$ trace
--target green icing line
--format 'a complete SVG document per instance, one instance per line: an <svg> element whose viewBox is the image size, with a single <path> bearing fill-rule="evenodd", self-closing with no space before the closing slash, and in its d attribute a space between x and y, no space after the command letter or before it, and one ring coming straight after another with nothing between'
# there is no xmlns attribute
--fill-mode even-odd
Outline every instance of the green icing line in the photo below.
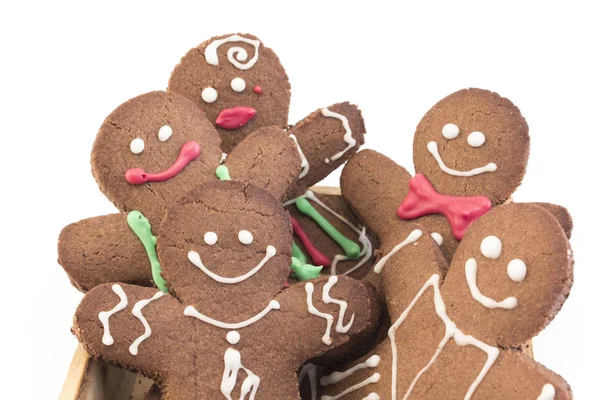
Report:
<svg viewBox="0 0 600 400"><path fill-rule="evenodd" d="M296 258L297 259L304 264L308 261L306 256L302 251L298 245L293 240L292 247L292 257Z"/></svg>
<svg viewBox="0 0 600 400"><path fill-rule="evenodd" d="M296 205L299 211L313 219L344 251L348 258L353 260L359 258L361 250L359 245L347 238L341 233L325 218L314 208L306 198L302 197L296 200Z"/></svg>
<svg viewBox="0 0 600 400"><path fill-rule="evenodd" d="M291 268L296 278L300 281L304 281L317 278L323 267L321 266L315 266L308 264L304 263L298 259L292 256L292 263Z"/></svg>
<svg viewBox="0 0 600 400"><path fill-rule="evenodd" d="M142 243L150 260L153 279L157 287L163 292L167 293L168 291L165 280L161 277L161 268L156 251L156 237L152 235L152 229L149 221L140 211L131 211L127 216L127 222L129 226Z"/></svg>
<svg viewBox="0 0 600 400"><path fill-rule="evenodd" d="M231 178L228 169L225 165L221 165L216 168L216 176L221 180L231 180Z"/></svg>

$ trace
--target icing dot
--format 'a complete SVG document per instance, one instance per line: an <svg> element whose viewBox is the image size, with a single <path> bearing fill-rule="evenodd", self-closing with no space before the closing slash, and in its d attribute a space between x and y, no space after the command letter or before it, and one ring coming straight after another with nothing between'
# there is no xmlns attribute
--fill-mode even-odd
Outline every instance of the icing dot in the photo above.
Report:
<svg viewBox="0 0 600 400"><path fill-rule="evenodd" d="M510 278L514 281L518 283L522 282L525 278L527 270L526 264L522 260L518 259L512 259L508 264L507 268L507 272Z"/></svg>
<svg viewBox="0 0 600 400"><path fill-rule="evenodd" d="M251 244L253 241L253 237L252 233L246 230L240 230L238 233L238 238L241 243L247 245Z"/></svg>
<svg viewBox="0 0 600 400"><path fill-rule="evenodd" d="M137 139L132 140L130 144L130 149L133 154L140 154L144 149L145 145L144 140L140 138L135 138Z"/></svg>
<svg viewBox="0 0 600 400"><path fill-rule="evenodd" d="M257 85L253 87L253 89L254 93L258 94L262 94L263 91L262 90L261 86Z"/></svg>
<svg viewBox="0 0 600 400"><path fill-rule="evenodd" d="M440 247L443 243L443 239L442 235L436 232L432 232L434 233L431 233L431 236Z"/></svg>
<svg viewBox="0 0 600 400"><path fill-rule="evenodd" d="M459 133L459 129L457 125L451 123L447 123L442 129L442 135L447 139L453 139L457 137Z"/></svg>
<svg viewBox="0 0 600 400"><path fill-rule="evenodd" d="M477 131L473 131L475 132L470 133L467 139L468 144L472 147L478 147L482 146L485 142L485 135L481 132Z"/></svg>
<svg viewBox="0 0 600 400"><path fill-rule="evenodd" d="M166 141L171 137L172 133L172 128L168 125L163 125L159 130L158 134L158 138L161 142L165 142Z"/></svg>
<svg viewBox="0 0 600 400"><path fill-rule="evenodd" d="M229 331L226 336L226 340L231 344L237 344L240 340L240 334L236 331Z"/></svg>
<svg viewBox="0 0 600 400"><path fill-rule="evenodd" d="M205 233L204 238L205 243L209 245L213 245L216 243L217 243L218 238L216 233L214 232L210 232L210 231Z"/></svg>
<svg viewBox="0 0 600 400"><path fill-rule="evenodd" d="M481 253L486 257L491 259L495 259L499 258L502 252L502 242L498 237L494 236L486 236L482 241L480 247Z"/></svg>
<svg viewBox="0 0 600 400"><path fill-rule="evenodd" d="M218 94L217 96L217 92L215 89L211 87L206 87L202 92L202 99L206 102L208 103L212 103L217 100Z"/></svg>
<svg viewBox="0 0 600 400"><path fill-rule="evenodd" d="M242 92L245 89L246 85L245 81L241 78L239 77L235 77L237 78L232 79L231 83L231 87L234 91L238 92Z"/></svg>

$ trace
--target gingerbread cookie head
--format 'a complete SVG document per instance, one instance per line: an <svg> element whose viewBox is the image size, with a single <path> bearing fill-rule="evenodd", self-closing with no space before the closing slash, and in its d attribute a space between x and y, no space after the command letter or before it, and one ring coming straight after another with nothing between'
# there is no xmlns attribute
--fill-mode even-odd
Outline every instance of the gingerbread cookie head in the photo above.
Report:
<svg viewBox="0 0 600 400"><path fill-rule="evenodd" d="M214 179L214 171L221 157L220 141L217 133L204 114L194 103L177 94L157 91L138 96L122 104L107 117L98 133L93 147L91 160L93 174L104 194L122 211L142 210L152 223L158 225L167 207L185 193L204 181Z"/></svg>
<svg viewBox="0 0 600 400"><path fill-rule="evenodd" d="M158 239L157 249L164 275L172 292L186 304L193 305L210 315L222 313L223 304L227 304L227 309L235 315L243 315L258 311L264 307L284 285L287 279L291 262L292 235L289 218L279 201L263 189L233 181L215 181L200 186L183 197L170 208L161 228L161 234Z"/></svg>
<svg viewBox="0 0 600 400"><path fill-rule="evenodd" d="M491 91L479 89L465 89L454 93L441 100L426 113L416 129L413 153L416 173L425 175L437 191L445 195L458 196L486 196L494 205L504 203L520 184L525 172L529 153L529 139L527 123L516 106L510 101Z"/></svg>
<svg viewBox="0 0 600 400"><path fill-rule="evenodd" d="M229 34L209 39L187 53L175 68L170 78L168 90L183 95L197 104L207 115L209 119L215 126L221 136L224 151L228 153L249 133L261 127L272 126L283 128L287 126L290 97L290 85L285 71L275 53L254 36L249 34Z"/></svg>
<svg viewBox="0 0 600 400"><path fill-rule="evenodd" d="M471 226L456 252L444 284L444 295L447 299L448 311L458 325L465 327L465 331L489 343L497 343L504 347L520 345L541 331L560 309L570 290L573 279L573 264L572 253L563 229L555 218L543 208L533 204L522 204L514 203L495 208Z"/></svg>

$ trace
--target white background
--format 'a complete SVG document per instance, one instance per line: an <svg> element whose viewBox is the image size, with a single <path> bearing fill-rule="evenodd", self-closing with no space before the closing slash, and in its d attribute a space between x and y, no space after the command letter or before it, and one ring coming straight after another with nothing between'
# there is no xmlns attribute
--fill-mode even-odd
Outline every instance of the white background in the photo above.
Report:
<svg viewBox="0 0 600 400"><path fill-rule="evenodd" d="M382 151L412 171L412 133L421 116L438 100L456 90L470 86L492 89L516 102L530 123L531 155L525 180L514 196L517 201L548 201L568 206L576 222L572 240L576 261L576 283L559 317L534 342L537 359L569 380L578 399L597 398L599 317L598 212L598 153L600 129L599 13L590 6L570 1L562 4L510 2L445 3L415 2L390 6L374 2L313 3L304 1L281 1L270 5L258 2L200 1L189 4L170 2L155 7L148 2L59 4L55 2L2 2L0 9L0 168L1 174L0 270L3 277L0 327L3 389L2 398L57 398L77 342L69 331L72 315L81 297L56 262L56 238L64 225L83 218L113 212L114 208L100 193L90 172L89 153L97 130L106 115L124 100L144 92L165 88L171 70L188 49L216 34L251 31L277 52L293 84L290 122L295 122L316 108L346 99L361 105L368 129L368 147ZM325 183L335 185L340 174L334 174Z"/></svg>

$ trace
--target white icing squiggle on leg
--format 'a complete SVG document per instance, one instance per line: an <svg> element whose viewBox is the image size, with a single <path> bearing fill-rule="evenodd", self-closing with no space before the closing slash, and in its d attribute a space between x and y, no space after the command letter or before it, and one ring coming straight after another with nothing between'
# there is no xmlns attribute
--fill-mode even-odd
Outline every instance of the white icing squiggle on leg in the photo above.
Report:
<svg viewBox="0 0 600 400"><path fill-rule="evenodd" d="M470 399L499 355L498 348L488 345L469 335L465 335L447 315L446 307L440 291L439 284L440 278L438 274L434 274L429 279L401 315L390 328L388 332L392 348L392 400L397 400L397 370L398 354L395 339L395 332L405 320L412 309L426 290L432 286L434 290L434 302L436 313L444 324L446 328L444 337L438 346L434 354L426 366L422 368L413 380L403 398L403 400L408 399L412 391L420 378L430 367L436 360L448 341L452 338L458 346L473 345L486 353L488 357L482 369L477 377L470 387L464 398L466 400Z"/></svg>
<svg viewBox="0 0 600 400"><path fill-rule="evenodd" d="M368 368L376 368L379 364L381 359L378 355L374 355L370 357L364 362L357 364L351 368L345 371L341 372L334 372L328 375L321 377L320 382L322 386L327 386L335 384L347 378L352 375L356 372Z"/></svg>
<svg viewBox="0 0 600 400"><path fill-rule="evenodd" d="M314 305L312 301L312 297L314 292L314 285L311 281L305 284L305 288L307 295L307 301L308 309L309 313L325 319L327 322L327 327L325 333L322 338L322 340L325 344L330 345L332 344L331 332L331 328L334 321L334 317L330 314L324 313L318 310Z"/></svg>
<svg viewBox="0 0 600 400"><path fill-rule="evenodd" d="M122 287L118 284L113 284L112 287L113 292L119 296L120 300L118 304L114 308L109 311L101 311L98 315L98 317L101 322L103 326L104 331L102 339L103 344L108 346L113 344L114 340L110 333L109 318L113 315L122 310L126 308L128 304L128 300L126 295Z"/></svg>
<svg viewBox="0 0 600 400"><path fill-rule="evenodd" d="M321 400L336 400L341 398L346 395L370 384L379 382L381 377L379 373L374 373L373 375L361 382L346 389L337 395L331 396L325 395L321 396Z"/></svg>
<svg viewBox="0 0 600 400"><path fill-rule="evenodd" d="M355 314L353 314L349 322L344 326L343 321L345 314L348 305L346 301L335 299L331 297L329 293L331 289L338 281L338 276L330 276L327 283L324 285L322 299L326 304L332 303L336 304L340 307L340 311L337 322L336 327L336 332L341 333L347 333L351 327L354 320Z"/></svg>
<svg viewBox="0 0 600 400"><path fill-rule="evenodd" d="M310 363L306 363L302 368L298 376L300 385L307 376L309 378L311 393L311 400L317 400L317 374L318 366L314 364Z"/></svg>
<svg viewBox="0 0 600 400"><path fill-rule="evenodd" d="M299 144L295 135L293 134L289 134L289 137L294 141L300 157L301 159L301 167L302 169L297 179L301 179L307 175L309 171L310 167L309 163Z"/></svg>
<svg viewBox="0 0 600 400"><path fill-rule="evenodd" d="M348 119L343 115L335 112L333 112L326 108L324 108L320 111L322 115L328 118L335 118L341 121L344 128L345 132L343 139L346 144L347 142L347 147L341 151L337 153L330 158L326 158L324 162L329 163L335 161L344 155L347 151L356 146L356 140L352 136L352 132L349 123Z"/></svg>
<svg viewBox="0 0 600 400"><path fill-rule="evenodd" d="M248 369L244 367L241 361L241 356L240 352L232 348L228 348L225 353L224 358L224 370L221 385L221 391L227 400L232 400L231 394L236 385L239 371L241 369L245 371L247 375L241 386L240 400L244 400L249 393L249 400L253 400L254 399L260 384L260 378L253 373Z"/></svg>
<svg viewBox="0 0 600 400"><path fill-rule="evenodd" d="M408 236L405 240L397 245L386 255L380 259L378 263L374 267L374 272L379 274L382 270L388 260L394 255L408 244L416 242L422 235L422 231L418 229L414 229Z"/></svg>
<svg viewBox="0 0 600 400"><path fill-rule="evenodd" d="M151 302L164 296L165 292L159 291L151 298L147 299L138 301L134 306L132 310L132 314L139 319L142 323L145 329L144 334L139 337L133 342L129 348L130 353L133 355L137 355L139 345L145 340L151 336L152 331L150 326L148 322L142 313L142 309Z"/></svg>

